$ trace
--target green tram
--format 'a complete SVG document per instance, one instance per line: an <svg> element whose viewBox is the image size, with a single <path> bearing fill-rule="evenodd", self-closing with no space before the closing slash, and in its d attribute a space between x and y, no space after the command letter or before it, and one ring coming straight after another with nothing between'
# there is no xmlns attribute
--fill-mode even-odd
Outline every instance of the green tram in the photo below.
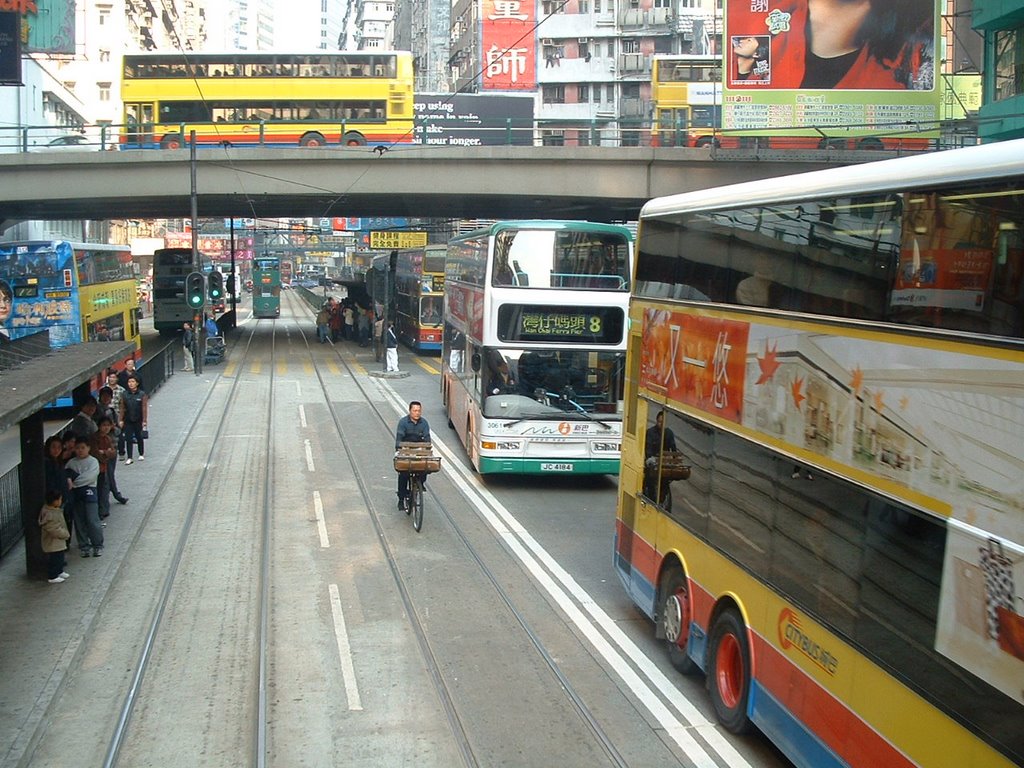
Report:
<svg viewBox="0 0 1024 768"><path fill-rule="evenodd" d="M262 256L253 259L252 273L253 293L253 315L257 318L277 318L280 314L281 276L280 265L280 258L271 256Z"/></svg>

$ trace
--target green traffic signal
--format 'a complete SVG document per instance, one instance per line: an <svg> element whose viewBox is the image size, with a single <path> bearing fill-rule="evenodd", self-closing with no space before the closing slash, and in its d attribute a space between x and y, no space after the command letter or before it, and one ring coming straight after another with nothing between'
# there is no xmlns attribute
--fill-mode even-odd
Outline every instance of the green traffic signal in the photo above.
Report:
<svg viewBox="0 0 1024 768"><path fill-rule="evenodd" d="M224 292L223 274L216 270L208 274L208 285L209 297L212 302L218 302L223 298Z"/></svg>
<svg viewBox="0 0 1024 768"><path fill-rule="evenodd" d="M193 272L187 275L185 287L186 301L190 308L197 309L202 307L205 303L206 281L203 274L199 272Z"/></svg>

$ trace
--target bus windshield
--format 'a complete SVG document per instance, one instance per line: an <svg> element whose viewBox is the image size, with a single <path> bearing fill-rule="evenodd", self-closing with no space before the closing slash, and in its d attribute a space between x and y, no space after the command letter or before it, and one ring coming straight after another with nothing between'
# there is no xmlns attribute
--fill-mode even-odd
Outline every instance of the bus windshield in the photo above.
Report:
<svg viewBox="0 0 1024 768"><path fill-rule="evenodd" d="M547 288L562 288L619 291L629 291L628 255L629 249L627 240L620 235L568 230L555 231L549 230L516 229L499 231L495 237L492 284Z"/></svg>

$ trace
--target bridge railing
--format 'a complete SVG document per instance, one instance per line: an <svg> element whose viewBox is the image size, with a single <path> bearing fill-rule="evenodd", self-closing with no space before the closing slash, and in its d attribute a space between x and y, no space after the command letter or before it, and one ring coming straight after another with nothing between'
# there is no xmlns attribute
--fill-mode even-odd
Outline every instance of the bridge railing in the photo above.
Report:
<svg viewBox="0 0 1024 768"><path fill-rule="evenodd" d="M754 135L754 131L730 131L683 124L654 126L648 118L559 120L507 118L466 124L432 122L416 119L398 125L398 138L369 148L381 153L409 146L471 147L480 146L650 147L706 147L713 153L735 151L754 153L792 149L848 150L855 149L904 153L976 143L976 135L946 131L941 139L924 138L916 126L897 126L886 136L865 136L858 132L863 126L821 128L820 134L812 137L767 137ZM310 135L320 135L324 140L307 146L348 146L355 125L344 122L255 120L244 123L206 122L131 125L112 124L65 127L47 125L0 126L0 153L25 152L61 152L187 148L189 134L195 129L198 145L204 148L230 146L283 146L282 131L288 135L287 145L298 146ZM349 136L349 141L328 138ZM246 133L244 142L236 137Z"/></svg>

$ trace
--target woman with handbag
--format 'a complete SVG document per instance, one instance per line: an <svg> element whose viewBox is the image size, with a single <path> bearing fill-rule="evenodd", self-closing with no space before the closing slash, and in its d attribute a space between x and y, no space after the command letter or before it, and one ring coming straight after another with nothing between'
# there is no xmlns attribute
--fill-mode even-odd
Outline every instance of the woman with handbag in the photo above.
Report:
<svg viewBox="0 0 1024 768"><path fill-rule="evenodd" d="M120 425L124 437L127 457L124 464L129 465L133 463L133 444L137 442L140 462L144 460L144 441L148 434L148 397L140 385L138 378L129 377L127 391L122 395L120 407Z"/></svg>

